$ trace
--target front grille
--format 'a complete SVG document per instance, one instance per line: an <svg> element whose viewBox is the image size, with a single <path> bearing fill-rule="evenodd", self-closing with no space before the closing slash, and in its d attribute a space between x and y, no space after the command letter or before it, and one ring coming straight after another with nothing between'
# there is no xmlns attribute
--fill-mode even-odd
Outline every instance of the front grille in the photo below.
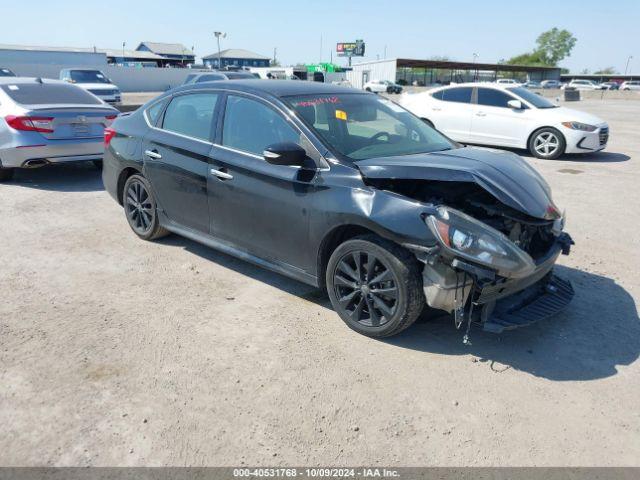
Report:
<svg viewBox="0 0 640 480"><path fill-rule="evenodd" d="M603 127L600 129L599 136L599 142L600 146L604 145L608 142L609 134L609 128L607 127Z"/></svg>
<svg viewBox="0 0 640 480"><path fill-rule="evenodd" d="M119 91L115 90L111 89L112 90L104 89L89 89L89 93L90 92L95 95L99 96L101 95L105 96L107 95L112 96L110 95L114 95Z"/></svg>

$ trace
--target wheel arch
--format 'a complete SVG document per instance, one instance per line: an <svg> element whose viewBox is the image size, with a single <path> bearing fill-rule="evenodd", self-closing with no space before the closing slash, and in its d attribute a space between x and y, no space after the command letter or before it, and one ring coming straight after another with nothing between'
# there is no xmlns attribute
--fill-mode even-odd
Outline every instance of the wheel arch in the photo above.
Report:
<svg viewBox="0 0 640 480"><path fill-rule="evenodd" d="M124 186L129 177L135 174L139 174L142 175L142 171L139 169L134 167L128 166L121 171L118 177L117 186L117 199L119 204L123 205Z"/></svg>
<svg viewBox="0 0 640 480"><path fill-rule="evenodd" d="M380 236L378 232L359 224L352 223L340 225L335 227L325 234L320 244L317 255L317 275L319 287L323 290L325 289L325 283L324 279L326 272L326 268L330 257L334 250L341 244L350 239L363 235L371 234Z"/></svg>
<svg viewBox="0 0 640 480"><path fill-rule="evenodd" d="M541 126L536 126L529 134L527 138L525 146L528 148L533 137L536 133L543 129L548 129L546 128L552 129L558 132L563 138L566 145L566 137L556 126L550 125L539 125Z"/></svg>

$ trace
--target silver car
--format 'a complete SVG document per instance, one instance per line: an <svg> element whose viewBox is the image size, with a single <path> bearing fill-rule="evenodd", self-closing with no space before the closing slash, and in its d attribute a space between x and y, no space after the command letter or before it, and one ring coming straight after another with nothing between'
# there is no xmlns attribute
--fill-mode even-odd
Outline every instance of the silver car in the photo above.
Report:
<svg viewBox="0 0 640 480"><path fill-rule="evenodd" d="M102 159L104 148L104 130L117 116L119 112L92 94L76 86L61 81L36 78L4 77L0 79L0 181L12 178L15 168L33 168L52 163L79 161L97 161Z"/></svg>

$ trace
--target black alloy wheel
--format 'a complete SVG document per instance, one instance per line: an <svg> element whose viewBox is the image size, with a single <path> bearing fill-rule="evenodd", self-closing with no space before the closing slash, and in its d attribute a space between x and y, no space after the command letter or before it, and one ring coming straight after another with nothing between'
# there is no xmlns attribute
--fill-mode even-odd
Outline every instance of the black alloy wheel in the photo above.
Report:
<svg viewBox="0 0 640 480"><path fill-rule="evenodd" d="M152 240L169 234L164 228L160 226L157 216L156 202L152 195L150 186L147 180L141 175L133 175L125 182L123 197L123 204L128 223L136 235L146 240Z"/></svg>
<svg viewBox="0 0 640 480"><path fill-rule="evenodd" d="M373 235L368 235L350 240L340 245L331 256L327 268L327 289L332 303L336 311L349 327L368 336L385 337L398 333L412 324L421 312L425 304L419 263L413 254L393 243Z"/></svg>

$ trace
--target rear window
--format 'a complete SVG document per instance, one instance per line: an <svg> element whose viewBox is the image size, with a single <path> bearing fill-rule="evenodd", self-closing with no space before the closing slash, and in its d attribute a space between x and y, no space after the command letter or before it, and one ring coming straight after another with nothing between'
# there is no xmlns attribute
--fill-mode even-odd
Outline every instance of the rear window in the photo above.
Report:
<svg viewBox="0 0 640 480"><path fill-rule="evenodd" d="M15 84L3 84L0 87L14 102L25 105L52 104L74 104L99 105L103 102L83 89L66 83L17 83Z"/></svg>
<svg viewBox="0 0 640 480"><path fill-rule="evenodd" d="M255 78L251 73L243 72L227 72L225 73L226 77L230 80L239 79L255 79Z"/></svg>
<svg viewBox="0 0 640 480"><path fill-rule="evenodd" d="M470 103L472 94L472 88L468 87L459 87L457 88L453 88L441 90L432 94L433 97L439 100L460 103Z"/></svg>

